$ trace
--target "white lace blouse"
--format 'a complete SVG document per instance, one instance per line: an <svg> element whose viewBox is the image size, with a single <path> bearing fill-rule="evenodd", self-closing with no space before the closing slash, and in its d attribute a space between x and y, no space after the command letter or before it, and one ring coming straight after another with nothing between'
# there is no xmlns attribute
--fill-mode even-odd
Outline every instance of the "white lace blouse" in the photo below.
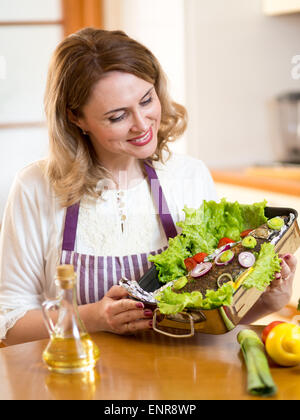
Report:
<svg viewBox="0 0 300 420"><path fill-rule="evenodd" d="M56 267L59 264L66 208L61 208L42 170L43 161L38 161L26 167L16 177L8 199L4 215L0 240L0 339L4 339L8 329L29 310L40 308L41 304L46 297L54 297L56 293L54 278ZM78 223L75 250L80 253L103 256L120 256L154 251L168 244L150 192L149 184L146 179L134 187L127 190L104 190L100 198L92 200L83 197L81 202ZM188 156L173 155L165 164L156 163L155 168L175 224L185 216L182 210L185 205L194 208L199 207L204 199L209 200L217 200L214 185L209 172L203 162Z"/></svg>
<svg viewBox="0 0 300 420"><path fill-rule="evenodd" d="M127 190L108 190L104 191L99 199L91 202L87 199L82 200L80 206L78 222L77 244L81 244L80 248L82 253L91 255L114 256L118 255L121 256L128 255L156 250L167 244L165 236L150 193L150 188L147 179L145 179L134 187Z"/></svg>

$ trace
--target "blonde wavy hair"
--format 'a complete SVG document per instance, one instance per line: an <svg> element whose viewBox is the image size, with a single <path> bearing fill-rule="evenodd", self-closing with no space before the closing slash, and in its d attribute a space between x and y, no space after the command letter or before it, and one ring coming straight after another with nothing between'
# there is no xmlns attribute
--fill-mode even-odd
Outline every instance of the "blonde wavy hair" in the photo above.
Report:
<svg viewBox="0 0 300 420"><path fill-rule="evenodd" d="M84 135L80 128L69 119L70 110L75 117L80 117L83 107L87 102L94 86L108 71L120 71L130 73L154 85L161 104L162 112L161 123L158 133L158 145L154 155L149 158L150 163L154 161L163 161L164 150L170 155L168 143L174 141L185 132L187 124L187 114L185 108L170 99L167 89L167 79L157 59L147 48L128 36L123 31L109 31L90 28L85 28L71 35L62 41L55 50L49 68L44 102L49 134L49 151L45 166L46 174L62 206L69 206L79 201L84 194L96 197L100 194L96 192L96 186L99 181L109 175L99 160L88 136Z"/></svg>

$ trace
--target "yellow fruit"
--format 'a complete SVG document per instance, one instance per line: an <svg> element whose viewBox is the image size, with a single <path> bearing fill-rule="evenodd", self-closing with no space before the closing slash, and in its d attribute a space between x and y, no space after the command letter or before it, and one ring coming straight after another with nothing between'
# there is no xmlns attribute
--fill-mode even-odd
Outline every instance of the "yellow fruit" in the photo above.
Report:
<svg viewBox="0 0 300 420"><path fill-rule="evenodd" d="M266 339L265 347L268 354L274 362L281 366L295 366L300 364L300 327L294 324L288 323L283 323L276 326L271 330Z"/></svg>

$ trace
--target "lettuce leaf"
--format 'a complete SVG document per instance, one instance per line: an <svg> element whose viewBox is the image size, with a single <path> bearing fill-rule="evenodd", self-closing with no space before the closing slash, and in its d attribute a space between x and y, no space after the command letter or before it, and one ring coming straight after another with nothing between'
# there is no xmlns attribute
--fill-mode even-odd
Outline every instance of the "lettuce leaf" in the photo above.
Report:
<svg viewBox="0 0 300 420"><path fill-rule="evenodd" d="M243 287L248 289L254 287L259 290L262 291L270 284L274 277L276 272L280 272L281 268L280 264L281 260L276 252L273 244L266 242L262 244L262 245L256 261L253 267L253 271L248 275L243 283Z"/></svg>
<svg viewBox="0 0 300 420"><path fill-rule="evenodd" d="M206 294L205 298L203 298L201 292L197 291L189 293L176 293L172 291L171 287L164 289L159 296L158 307L161 313L168 315L169 314L174 314L178 313L182 311L186 308L190 308L213 309L225 305L230 305L232 302L232 298L234 291L233 287L230 284L226 283L216 291L212 290L208 290Z"/></svg>
<svg viewBox="0 0 300 420"><path fill-rule="evenodd" d="M223 286L216 291L212 290L207 290L205 298L202 303L201 309L212 309L217 308L224 305L226 306L230 306L232 302L232 299L234 291L235 291L231 284L227 283L226 282Z"/></svg>
<svg viewBox="0 0 300 420"><path fill-rule="evenodd" d="M264 212L266 201L249 205L227 202L224 197L219 203L214 201L204 201L199 209L192 209L184 206L185 220L176 224L182 228L182 233L174 238L169 240L169 245L167 250L160 254L149 257L149 261L154 262L158 272L158 277L161 282L166 283L186 274L186 269L184 263L184 259L192 256L199 252L212 253L217 247L219 240L224 237L228 237L236 241L240 240L240 233L247 229L256 228L267 221Z"/></svg>
<svg viewBox="0 0 300 420"><path fill-rule="evenodd" d="M173 292L171 287L167 287L159 296L159 300L158 305L161 313L168 314L174 314L183 311L187 307L201 307L202 301L203 301L201 293L196 291L191 293L177 293Z"/></svg>
<svg viewBox="0 0 300 420"><path fill-rule="evenodd" d="M267 219L264 214L264 210L267 202L265 201L259 203L255 203L250 205L228 202L223 198L219 203L212 201L204 201L202 205L199 209L194 209L184 208L185 217L185 221L176 224L182 228L182 234L191 240L189 246L193 255L198 252L203 252L212 253L217 246L220 239L224 237L228 237L237 242L240 238L240 233L246 229L255 228L265 223Z"/></svg>
<svg viewBox="0 0 300 420"><path fill-rule="evenodd" d="M182 235L178 235L174 238L170 238L169 242L169 246L163 253L155 255L150 255L148 259L154 262L158 273L158 277L161 282L166 283L173 280L183 276L186 274L186 268L184 263L184 259L190 256L190 252L188 250L188 239Z"/></svg>

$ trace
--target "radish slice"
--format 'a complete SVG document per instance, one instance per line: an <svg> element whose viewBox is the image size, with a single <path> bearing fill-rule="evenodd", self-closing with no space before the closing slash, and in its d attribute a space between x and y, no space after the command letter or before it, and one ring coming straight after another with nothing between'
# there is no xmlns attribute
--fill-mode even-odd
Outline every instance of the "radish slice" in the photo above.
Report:
<svg viewBox="0 0 300 420"><path fill-rule="evenodd" d="M212 267L212 263L206 262L207 263L203 263L197 264L195 268L191 271L190 275L195 278L196 278L200 277L204 275L210 271Z"/></svg>
<svg viewBox="0 0 300 420"><path fill-rule="evenodd" d="M236 244L237 243L229 243L231 244L227 244L220 248L218 248L222 251L220 252L223 252L232 248L232 246Z"/></svg>
<svg viewBox="0 0 300 420"><path fill-rule="evenodd" d="M243 252L239 254L238 259L239 262L242 267L247 268L251 267L255 262L255 256L250 252Z"/></svg>
<svg viewBox="0 0 300 420"><path fill-rule="evenodd" d="M228 264L234 259L234 254L235 256L234 252L230 251L232 254L232 256L226 261L222 261L219 259L223 257L225 253L229 251L230 250L227 250L222 252L215 258L215 264L218 266L224 266Z"/></svg>

